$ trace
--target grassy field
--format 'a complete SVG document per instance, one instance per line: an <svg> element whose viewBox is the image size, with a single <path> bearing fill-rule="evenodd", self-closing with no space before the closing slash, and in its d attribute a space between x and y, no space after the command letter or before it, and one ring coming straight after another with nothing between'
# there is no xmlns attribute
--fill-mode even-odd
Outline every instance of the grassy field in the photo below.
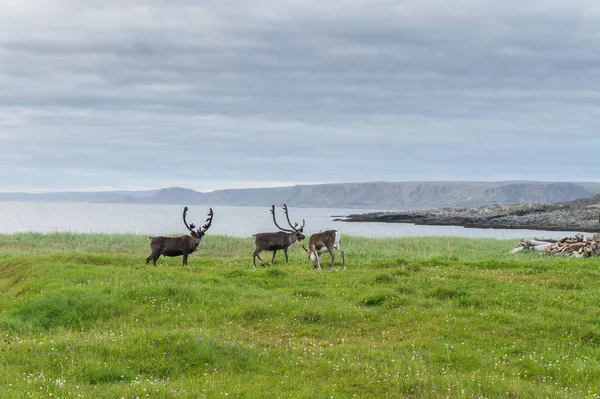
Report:
<svg viewBox="0 0 600 399"><path fill-rule="evenodd" d="M517 242L488 239L436 238L376 239L343 236L342 243L347 256L347 270L341 271L339 257L334 271L315 271L297 243L291 248L289 265L279 253L274 266L251 269L252 240L208 235L203 239L200 250L190 257L188 266L181 267L181 258L160 258L156 267L143 264L150 251L146 238L138 235L64 234L31 234L0 235L0 398L201 398L205 397L266 398L579 398L600 397L600 261L596 259L569 259L507 253Z"/></svg>

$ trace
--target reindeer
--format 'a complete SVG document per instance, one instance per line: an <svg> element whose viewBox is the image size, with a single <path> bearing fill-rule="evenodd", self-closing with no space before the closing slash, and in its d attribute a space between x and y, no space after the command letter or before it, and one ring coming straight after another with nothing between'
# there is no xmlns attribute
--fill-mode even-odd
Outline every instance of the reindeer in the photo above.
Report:
<svg viewBox="0 0 600 399"><path fill-rule="evenodd" d="M333 249L335 248L342 257L343 269L345 269L345 255L341 247L340 242L341 235L339 231L335 230L328 230L323 232L313 234L309 240L309 246L308 250L302 243L302 248L306 251L311 262L316 269L321 270L320 261L321 254L326 251L331 255L331 263L330 270L333 269L335 256Z"/></svg>
<svg viewBox="0 0 600 399"><path fill-rule="evenodd" d="M272 265L277 251L283 249L287 264L288 260L288 255L287 251L289 246L293 244L294 242L303 240L306 237L302 234L305 224L304 218L302 226L298 228L298 222L293 227L289 218L287 205L284 203L283 208L286 218L291 229L285 229L279 226L276 220L275 213L275 206L272 204L271 212L275 226L281 230L280 232L266 233L259 233L254 235L255 250L253 254L253 268L257 268L255 261L257 257L260 261L261 265L265 265L262 259L259 255L260 252L265 251L273 251L272 259L270 264Z"/></svg>
<svg viewBox="0 0 600 399"><path fill-rule="evenodd" d="M183 213L183 221L186 227L190 231L190 235L177 237L166 237L162 236L152 237L148 237L152 252L150 256L145 260L147 265L151 260L155 266L158 258L162 255L172 257L183 255L183 266L187 265L187 260L189 255L197 250L200 241L212 224L213 214L212 208L209 208L208 217L205 224L194 232L195 224L188 225L185 218L189 207L185 206Z"/></svg>

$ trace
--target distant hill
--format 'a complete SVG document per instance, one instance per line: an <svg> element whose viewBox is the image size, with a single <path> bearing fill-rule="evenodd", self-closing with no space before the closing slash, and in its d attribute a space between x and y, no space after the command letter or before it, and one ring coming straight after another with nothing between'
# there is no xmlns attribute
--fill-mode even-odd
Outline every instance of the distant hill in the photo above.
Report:
<svg viewBox="0 0 600 399"><path fill-rule="evenodd" d="M134 200L141 198L154 196L159 190L133 191L119 190L113 191L78 192L33 193L0 193L0 201L26 201L49 202L121 202L126 198L130 198Z"/></svg>
<svg viewBox="0 0 600 399"><path fill-rule="evenodd" d="M291 206L308 207L386 209L416 209L499 204L513 204L568 201L581 198L592 197L594 193L575 183L520 182L408 182L402 183L375 182L371 183L357 183L306 185L276 188L221 190L206 193L180 188L171 188L160 190L153 197L139 198L131 198L126 202L141 203L227 205L266 206L272 204L286 203Z"/></svg>
<svg viewBox="0 0 600 399"><path fill-rule="evenodd" d="M600 194L600 183L596 182L574 182L574 183L595 194Z"/></svg>
<svg viewBox="0 0 600 399"><path fill-rule="evenodd" d="M27 201L104 202L157 204L267 206L273 204L286 203L291 206L308 207L384 209L421 209L447 207L460 207L481 205L561 202L591 197L600 191L600 183L539 182L511 181L509 182L386 182L298 185L289 187L221 190L205 193L190 189L177 187L146 191L129 191L70 193L24 194L16 193L0 193L0 200Z"/></svg>

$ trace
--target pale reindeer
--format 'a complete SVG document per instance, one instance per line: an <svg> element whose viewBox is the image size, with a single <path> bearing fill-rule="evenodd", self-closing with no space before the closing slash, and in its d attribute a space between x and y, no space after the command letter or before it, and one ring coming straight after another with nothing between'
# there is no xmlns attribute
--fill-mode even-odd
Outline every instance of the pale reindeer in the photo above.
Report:
<svg viewBox="0 0 600 399"><path fill-rule="evenodd" d="M345 261L345 255L340 244L341 235L339 231L335 230L328 230L322 232L313 234L309 239L308 250L302 243L302 247L308 254L308 256L313 266L319 270L321 270L320 259L322 253L327 252L331 255L331 261L330 270L333 269L335 257L333 250L334 249L338 251L342 258L343 269L346 270Z"/></svg>

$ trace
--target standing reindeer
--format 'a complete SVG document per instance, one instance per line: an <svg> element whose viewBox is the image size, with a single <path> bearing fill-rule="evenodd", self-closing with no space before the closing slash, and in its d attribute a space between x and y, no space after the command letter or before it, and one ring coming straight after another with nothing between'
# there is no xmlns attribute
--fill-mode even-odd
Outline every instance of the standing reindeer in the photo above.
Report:
<svg viewBox="0 0 600 399"><path fill-rule="evenodd" d="M260 252L265 251L273 251L273 254L271 263L272 265L277 251L283 249L287 264L288 260L288 255L287 251L289 246L293 244L294 242L303 240L306 237L302 234L305 223L304 218L302 226L298 228L298 222L293 227L289 218L287 205L284 203L283 208L287 221L292 230L281 228L277 223L275 215L275 206L272 204L271 212L275 226L281 230L280 232L266 233L259 233L254 235L255 250L253 254L253 268L256 268L256 257L260 260L261 265L265 265L262 259L259 255Z"/></svg>
<svg viewBox="0 0 600 399"><path fill-rule="evenodd" d="M194 232L195 225L192 223L189 227L186 221L186 215L189 207L185 206L183 213L183 221L186 227L190 231L190 235L177 237L166 237L162 236L152 237L148 237L152 252L150 256L146 260L146 265L152 260L155 267L157 259L162 255L171 257L183 256L183 266L187 265L187 260L189 255L197 250L201 239L212 224L213 214L212 208L209 208L208 217L205 224Z"/></svg>
<svg viewBox="0 0 600 399"><path fill-rule="evenodd" d="M308 254L310 260L314 267L321 270L320 259L322 252L328 251L331 257L331 263L330 270L333 269L335 256L333 251L334 247L338 251L342 258L343 265L343 269L345 269L345 255L341 247L340 242L341 235L339 231L335 230L329 230L322 232L313 234L309 240L309 246L308 250L303 244L302 247Z"/></svg>

